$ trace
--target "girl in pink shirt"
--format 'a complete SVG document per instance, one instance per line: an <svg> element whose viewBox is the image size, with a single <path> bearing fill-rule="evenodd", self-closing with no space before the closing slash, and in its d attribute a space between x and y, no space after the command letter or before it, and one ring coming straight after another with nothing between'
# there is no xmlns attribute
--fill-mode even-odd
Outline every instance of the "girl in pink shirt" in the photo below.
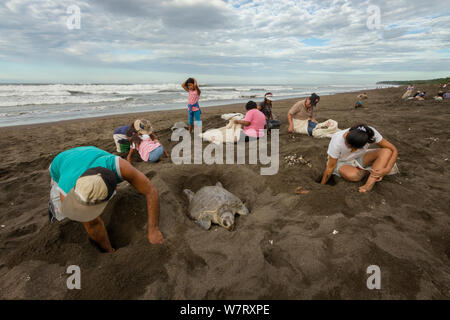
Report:
<svg viewBox="0 0 450 320"><path fill-rule="evenodd" d="M148 134L139 135L141 134L135 134L130 138L131 146L127 159L131 164L132 160L132 155L134 152L134 150L137 150L141 158L144 162L148 162L152 163L159 162L164 153L168 157L167 153L159 142L155 135L151 132L148 136Z"/></svg>
<svg viewBox="0 0 450 320"><path fill-rule="evenodd" d="M201 122L200 116L201 112L199 104L199 98L201 94L201 91L198 86L195 78L190 78L182 84L183 89L188 92L188 104L189 126L189 132L192 132L192 127L194 123L194 118L197 123Z"/></svg>
<svg viewBox="0 0 450 320"><path fill-rule="evenodd" d="M237 124L240 124L245 126L242 132L241 131L241 136L239 141L248 141L252 138L253 139L257 139L264 136L264 130L266 123L266 117L262 112L257 109L257 105L254 101L249 101L246 105L247 112L244 120L237 120L233 121Z"/></svg>

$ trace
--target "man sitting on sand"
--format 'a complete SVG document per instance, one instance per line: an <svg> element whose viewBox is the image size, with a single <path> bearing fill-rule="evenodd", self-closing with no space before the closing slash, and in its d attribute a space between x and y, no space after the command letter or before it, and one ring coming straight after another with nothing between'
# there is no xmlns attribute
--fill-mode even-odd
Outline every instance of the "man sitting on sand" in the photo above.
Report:
<svg viewBox="0 0 450 320"><path fill-rule="evenodd" d="M112 247L104 224L100 216L106 207L110 199L116 194L116 185L126 179L129 183L147 198L148 223L148 241L153 244L159 244L163 242L163 236L158 228L159 206L158 192L146 176L125 160L100 149L92 147L81 147L70 149L59 154L55 157L50 166L51 182L51 188L49 208L49 215L50 221L67 219L82 222L89 236L104 250L109 253L116 251Z"/></svg>
<svg viewBox="0 0 450 320"><path fill-rule="evenodd" d="M307 132L311 137L313 129L317 126L318 122L314 117L313 112L313 108L320 102L320 98L317 94L313 93L311 96L303 100L297 102L289 111L287 116L288 118L289 126L288 131L293 133L295 129L295 131L301 133L299 129L304 123L306 128L307 125ZM297 126L295 122L299 123Z"/></svg>

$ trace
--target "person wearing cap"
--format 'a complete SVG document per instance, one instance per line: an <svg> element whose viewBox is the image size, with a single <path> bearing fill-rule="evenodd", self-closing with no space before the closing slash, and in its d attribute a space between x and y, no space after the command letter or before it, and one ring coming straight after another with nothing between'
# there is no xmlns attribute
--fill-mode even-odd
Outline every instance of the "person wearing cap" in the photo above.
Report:
<svg viewBox="0 0 450 320"><path fill-rule="evenodd" d="M269 130L275 128L279 128L281 123L279 120L275 120L273 117L272 110L272 106L273 96L271 92L265 94L264 101L260 104L258 109L265 115L267 128Z"/></svg>
<svg viewBox="0 0 450 320"><path fill-rule="evenodd" d="M294 121L297 120L304 121L308 120L307 127L307 131L310 136L312 136L312 131L317 125L318 121L314 117L313 108L320 102L320 98L317 94L313 93L311 96L294 104L294 105L289 111L287 116L289 124L288 132L294 132Z"/></svg>
<svg viewBox="0 0 450 320"><path fill-rule="evenodd" d="M79 147L67 150L57 155L50 165L51 185L49 208L49 217L51 222L56 220L60 221L65 218L83 223L89 237L97 243L105 252L115 252L112 247L104 224L100 216L116 192L117 184L125 180L147 197L148 223L148 241L153 244L159 244L163 242L163 236L158 228L159 208L158 192L146 176L125 160L93 146L88 147Z"/></svg>

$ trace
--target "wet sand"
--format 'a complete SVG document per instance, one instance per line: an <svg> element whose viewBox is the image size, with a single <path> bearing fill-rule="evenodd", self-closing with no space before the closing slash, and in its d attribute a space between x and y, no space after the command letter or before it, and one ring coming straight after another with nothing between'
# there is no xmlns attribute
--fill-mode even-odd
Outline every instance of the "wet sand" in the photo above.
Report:
<svg viewBox="0 0 450 320"><path fill-rule="evenodd" d="M120 184L118 194L103 214L116 254L103 254L91 243L80 223L68 221L49 225L47 214L50 175L47 168L58 153L73 147L92 145L110 152L115 151L112 133L116 127L128 124L138 117L150 118L157 134L170 153L176 143L170 141L171 127L176 121L186 121L186 110L114 116L35 125L0 128L0 140L4 151L0 167L0 299L450 299L450 293L449 141L450 101L401 101L404 87L368 91L369 99L364 101L364 108L354 110L357 92L322 97L316 113L317 120L335 119L342 129L361 122L371 125L399 149L399 175L387 177L368 194L358 194L358 184L335 178L330 185L323 186L317 183L325 167L328 140L287 133L286 113L296 100L274 102L274 113L282 122L280 134L280 169L276 176L260 176L261 165L174 165L168 158L157 164L135 163L136 167L147 175L158 189L160 196L160 228L166 239L163 245L150 245L147 240L145 199L126 183ZM218 181L244 201L250 209L250 215L237 218L236 229L231 233L217 226L205 232L186 217L187 203L182 191L185 187L195 190ZM203 130L225 126L221 113L246 112L243 105L203 108ZM66 286L66 268L71 265L81 266L83 289L70 291ZM368 290L366 268L377 264L381 269L381 290ZM311 167L300 163L290 166L283 159L293 153L311 162ZM297 196L294 191L299 185L311 192ZM431 93L438 92L437 87L425 86L419 88Z"/></svg>

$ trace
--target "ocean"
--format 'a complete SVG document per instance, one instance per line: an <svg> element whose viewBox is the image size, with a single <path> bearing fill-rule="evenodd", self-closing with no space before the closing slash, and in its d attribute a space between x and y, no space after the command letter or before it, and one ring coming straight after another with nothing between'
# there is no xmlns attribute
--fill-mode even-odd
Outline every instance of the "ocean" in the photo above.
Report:
<svg viewBox="0 0 450 320"><path fill-rule="evenodd" d="M6 84L0 85L0 127L40 123L100 116L186 108L187 100L187 93L182 89L180 84L170 83L166 84L41 84L37 85L25 84ZM244 103L250 100L261 102L266 92L272 92L275 100L304 97L314 92L320 95L326 95L361 90L366 90L389 87L389 85L381 85L370 84L366 85L319 85L315 86L285 85L211 85L201 86L202 94L200 100L201 107L205 107L237 103Z"/></svg>

